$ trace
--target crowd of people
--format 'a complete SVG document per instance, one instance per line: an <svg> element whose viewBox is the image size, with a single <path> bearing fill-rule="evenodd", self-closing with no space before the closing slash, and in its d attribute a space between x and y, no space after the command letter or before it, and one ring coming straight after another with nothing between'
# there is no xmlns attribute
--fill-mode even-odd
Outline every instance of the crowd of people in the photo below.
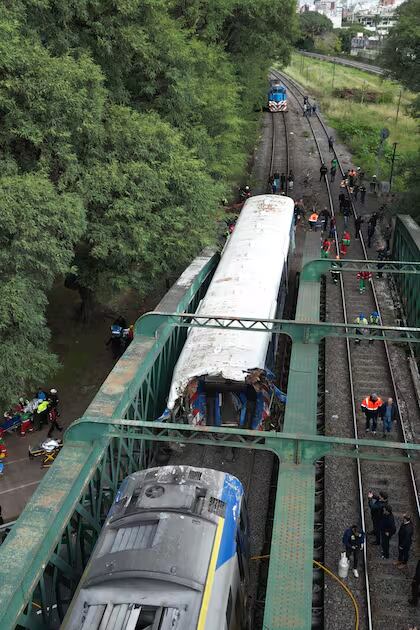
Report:
<svg viewBox="0 0 420 630"><path fill-rule="evenodd" d="M367 534L373 538L371 544L381 548L381 559L390 560L390 543L397 530L393 509L388 500L388 495L384 490L376 494L370 490L367 495L372 523L372 530ZM404 513L398 529L398 540L396 557L394 564L400 570L406 570L413 541L414 529L411 517L408 513ZM353 575L357 578L359 577L358 568L360 555L366 543L367 536L358 525L352 525L344 531L342 541L345 548L347 559L352 561L353 569ZM411 595L408 601L410 605L417 607L420 595L420 560L418 560L411 584Z"/></svg>
<svg viewBox="0 0 420 630"><path fill-rule="evenodd" d="M59 415L58 406L59 402L57 389L51 388L48 392L40 388L31 399L20 397L18 402L3 414L3 418L0 424L0 435L2 439L4 434L10 431L17 430L22 437L31 432L36 431L40 431L44 426L49 426L47 437L52 437L54 430L62 431L63 429L58 422Z"/></svg>

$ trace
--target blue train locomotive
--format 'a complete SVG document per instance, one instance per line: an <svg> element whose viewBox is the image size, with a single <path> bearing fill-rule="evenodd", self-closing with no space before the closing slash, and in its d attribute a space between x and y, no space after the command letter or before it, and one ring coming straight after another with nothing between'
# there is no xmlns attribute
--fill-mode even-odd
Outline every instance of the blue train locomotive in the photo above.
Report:
<svg viewBox="0 0 420 630"><path fill-rule="evenodd" d="M216 470L186 466L167 466L133 473L123 481L61 628L65 630L219 630L250 630L248 591L249 528L243 487L236 477Z"/></svg>
<svg viewBox="0 0 420 630"><path fill-rule="evenodd" d="M279 80L270 80L270 88L268 94L268 108L270 112L287 111L287 94L286 87L279 82Z"/></svg>

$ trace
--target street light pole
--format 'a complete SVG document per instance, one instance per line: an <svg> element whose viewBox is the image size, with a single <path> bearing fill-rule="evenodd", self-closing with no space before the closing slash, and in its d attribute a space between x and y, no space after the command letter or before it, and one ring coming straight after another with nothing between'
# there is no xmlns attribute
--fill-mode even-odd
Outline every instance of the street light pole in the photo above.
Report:
<svg viewBox="0 0 420 630"><path fill-rule="evenodd" d="M398 103L397 108L395 123L395 127L397 127L398 118L399 114L401 100L402 94L402 88L400 88Z"/></svg>
<svg viewBox="0 0 420 630"><path fill-rule="evenodd" d="M393 145L393 152L391 165L391 169L389 183L389 192L391 192L392 185L392 181L394 168L394 164L396 152L397 142L394 142Z"/></svg>

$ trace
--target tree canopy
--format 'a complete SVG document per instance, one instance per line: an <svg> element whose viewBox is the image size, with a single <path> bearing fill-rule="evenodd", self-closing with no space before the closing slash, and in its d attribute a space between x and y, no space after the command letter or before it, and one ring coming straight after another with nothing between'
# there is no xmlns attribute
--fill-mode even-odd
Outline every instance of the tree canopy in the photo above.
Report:
<svg viewBox="0 0 420 630"><path fill-rule="evenodd" d="M299 14L299 29L300 33L297 37L297 46L306 50L313 50L315 47L315 42L317 38L321 38L333 30L333 24L330 19L322 14L315 11L306 11Z"/></svg>
<svg viewBox="0 0 420 630"><path fill-rule="evenodd" d="M257 128L253 105L263 103L269 65L275 59L286 62L295 32L295 4L293 0L69 0L16 0L0 5L0 135L1 141L0 172L2 247L1 256L2 286L0 305L2 314L0 371L9 370L11 380L3 379L0 400L6 404L26 386L37 385L57 363L48 350L49 333L45 321L46 298L55 278L68 270L84 301L133 286L143 295L158 279L183 265L213 238L218 201L241 178Z"/></svg>
<svg viewBox="0 0 420 630"><path fill-rule="evenodd" d="M390 75L409 89L415 92L420 92L420 0L407 0L396 10L397 23L390 31L388 36L385 40L382 55L383 66L389 71Z"/></svg>

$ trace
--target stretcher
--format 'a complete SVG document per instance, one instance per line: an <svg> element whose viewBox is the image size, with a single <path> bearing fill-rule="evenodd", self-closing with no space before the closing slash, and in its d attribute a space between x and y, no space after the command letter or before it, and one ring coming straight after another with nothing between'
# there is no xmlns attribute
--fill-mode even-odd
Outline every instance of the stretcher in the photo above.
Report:
<svg viewBox="0 0 420 630"><path fill-rule="evenodd" d="M42 457L41 466L43 468L50 467L54 461L57 456L63 445L63 441L49 438L40 444L34 447L30 445L28 449L28 455L29 459L33 459L37 457Z"/></svg>

